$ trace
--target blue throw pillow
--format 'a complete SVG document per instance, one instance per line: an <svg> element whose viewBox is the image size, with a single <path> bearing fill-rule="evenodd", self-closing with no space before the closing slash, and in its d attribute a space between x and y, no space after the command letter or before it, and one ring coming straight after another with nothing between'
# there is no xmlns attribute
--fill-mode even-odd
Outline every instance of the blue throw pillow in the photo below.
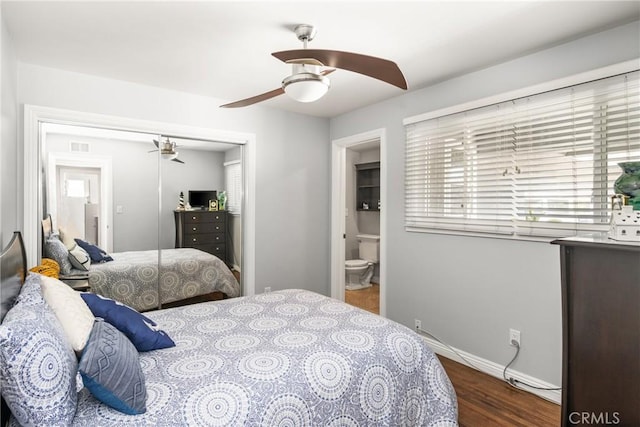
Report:
<svg viewBox="0 0 640 427"><path fill-rule="evenodd" d="M89 254L92 263L101 263L111 261L113 261L113 258L107 254L108 253L97 246L94 245L80 239L74 239L77 244Z"/></svg>
<svg viewBox="0 0 640 427"><path fill-rule="evenodd" d="M134 310L134 309L114 300L90 293L81 293L81 296L95 317L102 318L120 331L133 343L137 350L141 352L176 346L174 342L164 331L156 329L157 324L150 319Z"/></svg>
<svg viewBox="0 0 640 427"><path fill-rule="evenodd" d="M138 353L129 340L119 331L107 322L97 319L81 358L78 368L85 386L96 399L117 410L129 415L141 414L146 412L146 401L147 395L144 375L142 371L138 357Z"/></svg>

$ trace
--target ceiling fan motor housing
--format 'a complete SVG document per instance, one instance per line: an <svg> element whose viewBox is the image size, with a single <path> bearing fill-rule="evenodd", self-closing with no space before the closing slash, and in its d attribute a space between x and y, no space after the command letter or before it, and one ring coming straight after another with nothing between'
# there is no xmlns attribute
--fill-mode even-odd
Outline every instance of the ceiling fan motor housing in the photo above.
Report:
<svg viewBox="0 0 640 427"><path fill-rule="evenodd" d="M307 42L312 41L315 36L317 32L317 28L315 26L308 24L299 24L294 28L294 32L299 40L303 42ZM306 49L306 44L305 47Z"/></svg>

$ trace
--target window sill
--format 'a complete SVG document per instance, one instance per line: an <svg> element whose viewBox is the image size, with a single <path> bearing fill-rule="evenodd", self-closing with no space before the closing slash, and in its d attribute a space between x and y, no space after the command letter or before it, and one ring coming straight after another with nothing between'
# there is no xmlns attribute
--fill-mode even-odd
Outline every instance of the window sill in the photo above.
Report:
<svg viewBox="0 0 640 427"><path fill-rule="evenodd" d="M443 235L449 235L465 237L476 237L490 239L495 239L519 241L525 241L549 244L553 241L563 238L581 237L604 239L608 238L606 232L580 232L572 236L554 236L556 237L544 236L514 235L510 234L500 234L476 232L471 232L447 230L425 229L417 227L409 227L405 226L405 231L419 233Z"/></svg>

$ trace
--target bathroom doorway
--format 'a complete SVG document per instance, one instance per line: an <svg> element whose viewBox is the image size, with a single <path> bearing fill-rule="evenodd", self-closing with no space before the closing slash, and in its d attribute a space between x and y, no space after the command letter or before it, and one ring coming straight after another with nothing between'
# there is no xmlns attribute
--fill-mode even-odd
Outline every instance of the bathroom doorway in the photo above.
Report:
<svg viewBox="0 0 640 427"><path fill-rule="evenodd" d="M384 204L386 197L385 185L386 175L384 162L385 152L385 129L377 130L333 141L332 155L333 159L332 178L333 201L332 210L332 296L344 300L348 303L378 314L385 315L385 240L385 215Z"/></svg>
<svg viewBox="0 0 640 427"><path fill-rule="evenodd" d="M380 142L378 139L346 148L345 187L345 263L346 267L345 301L350 304L379 315L379 288L380 278L379 247L381 203L380 196Z"/></svg>

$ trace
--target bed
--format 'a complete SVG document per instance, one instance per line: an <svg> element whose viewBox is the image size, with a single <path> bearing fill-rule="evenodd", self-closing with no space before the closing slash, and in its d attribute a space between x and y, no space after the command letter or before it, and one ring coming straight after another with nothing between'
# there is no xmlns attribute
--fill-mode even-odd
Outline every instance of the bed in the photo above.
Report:
<svg viewBox="0 0 640 427"><path fill-rule="evenodd" d="M161 262L157 250L120 252L108 254L111 260L107 262L86 264L87 271L80 270L73 265L68 265L68 269L62 275L61 279L70 284L86 281L92 292L117 300L139 311L156 309L163 305L205 296L211 299L218 299L236 297L240 295L240 287L234 275L222 260L211 254L191 248L163 249L160 254ZM61 265L68 262L65 258L67 254L63 249L46 251L46 242L55 234L50 214L42 221L43 253L53 258Z"/></svg>
<svg viewBox="0 0 640 427"><path fill-rule="evenodd" d="M86 386L68 398L76 400L71 425L80 426L328 426L457 426L457 406L456 395L446 374L437 358L416 333L402 325L328 297L304 290L292 289L253 296L201 303L144 313L175 341L176 346L139 353L137 360L143 373L146 390L146 412L138 415L126 415L97 400ZM13 310L18 310L28 284L33 287L33 272L28 279L16 304L0 327L0 339ZM2 257L2 265L18 265ZM82 366L86 350L78 355ZM18 426L16 419L12 418L9 425ZM31 370L27 364L19 369ZM39 384L40 389L46 389L46 384ZM94 328L103 322L97 319ZM3 393L9 389L3 384Z"/></svg>

